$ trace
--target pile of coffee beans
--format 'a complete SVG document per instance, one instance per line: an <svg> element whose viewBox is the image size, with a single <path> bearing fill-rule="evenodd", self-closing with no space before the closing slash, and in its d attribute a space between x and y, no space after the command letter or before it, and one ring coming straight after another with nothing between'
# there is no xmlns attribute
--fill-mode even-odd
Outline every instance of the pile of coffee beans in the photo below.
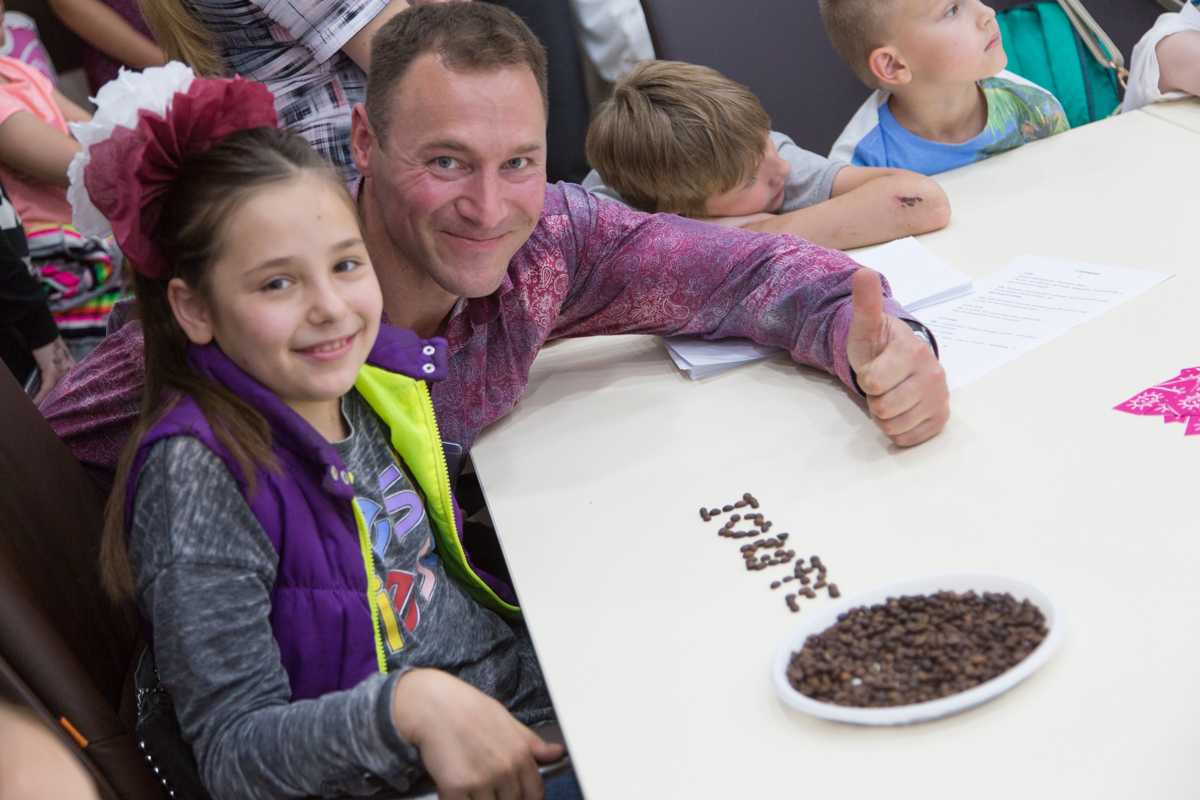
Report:
<svg viewBox="0 0 1200 800"><path fill-rule="evenodd" d="M787 673L790 684L799 692L818 701L857 707L889 707L923 702L963 692L1000 675L1023 660L1036 649L1048 633L1043 613L1028 600L1019 603L1009 594L967 592L963 594L943 591L933 595L888 598L886 603L855 608L839 616L837 623L818 635L809 636L800 651L793 654Z"/></svg>
<svg viewBox="0 0 1200 800"><path fill-rule="evenodd" d="M774 590L786 583L798 580L803 587L798 593L786 595L785 600L791 612L799 612L798 595L811 599L817 597L815 590L828 587L829 595L834 598L840 597L840 593L836 584L826 584L826 569L819 556L812 556L806 568L803 558L795 560L793 574L772 582L769 587ZM792 563L796 556L795 550L788 549L786 543L791 534L784 532L743 545L740 549L747 571L756 572L772 567ZM718 531L718 535L725 538L738 539L762 536L768 532L773 524L763 513L733 513ZM699 512L702 519L708 522L725 513L730 513L748 506L752 509L758 509L761 503L748 491L737 502L719 507L702 507ZM740 523L748 523L751 527L747 530L733 530ZM808 574L814 571L819 572L815 584ZM759 550L767 551L760 555Z"/></svg>

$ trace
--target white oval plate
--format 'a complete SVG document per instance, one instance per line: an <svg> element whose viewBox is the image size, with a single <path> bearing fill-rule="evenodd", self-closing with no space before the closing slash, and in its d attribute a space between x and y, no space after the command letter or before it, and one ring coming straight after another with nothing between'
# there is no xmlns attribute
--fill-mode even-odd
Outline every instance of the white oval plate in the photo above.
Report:
<svg viewBox="0 0 1200 800"><path fill-rule="evenodd" d="M1063 607L1054 595L1036 584L1009 575L981 572L939 573L907 578L879 586L839 600L800 624L781 643L773 661L771 677L775 692L784 703L798 710L823 719L852 724L876 726L893 726L933 720L960 712L981 704L1006 692L1034 673L1056 652L1066 634L1066 620ZM871 606L902 595L928 595L941 591L970 592L1010 593L1018 602L1028 599L1040 609L1046 620L1048 635L1033 652L1013 668L986 682L963 692L935 700L901 706L878 708L849 707L814 700L795 690L787 680L787 670L793 653L799 651L809 635L818 634L835 624L839 615L859 606Z"/></svg>

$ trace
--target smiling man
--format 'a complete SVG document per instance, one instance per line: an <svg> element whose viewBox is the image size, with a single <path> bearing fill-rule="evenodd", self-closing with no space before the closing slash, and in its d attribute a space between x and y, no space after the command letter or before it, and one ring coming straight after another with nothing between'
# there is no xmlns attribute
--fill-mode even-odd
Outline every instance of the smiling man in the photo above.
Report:
<svg viewBox="0 0 1200 800"><path fill-rule="evenodd" d="M353 109L352 154L363 179L355 186L368 248L383 290L385 313L392 324L449 340L448 378L432 388L443 437L469 449L482 428L510 411L524 391L532 362L543 343L552 338L625 333L742 337L787 348L796 361L825 369L865 395L873 419L897 445L915 445L938 433L950 415L945 377L922 328L884 294L879 277L842 254L793 237L746 232L668 215L646 215L567 184L547 186L545 177L546 63L538 41L514 14L488 3L420 5L388 21L373 41L366 105ZM107 485L140 405L143 381L140 327L115 317L114 332L67 378L41 408L53 426L98 481Z"/></svg>
<svg viewBox="0 0 1200 800"><path fill-rule="evenodd" d="M354 109L351 152L363 177L358 194L368 245L379 274L390 322L425 335L445 335L451 347L450 378L433 389L445 436L469 448L481 428L507 413L521 397L536 352L547 339L602 334L693 334L713 338L740 336L787 348L796 361L824 368L866 393L873 418L898 445L914 445L938 433L948 417L948 391L934 354L894 302L883 297L879 278L867 270L856 280L857 265L844 255L795 238L752 234L665 215L641 214L567 184L545 185L546 75L540 48L524 27L497 9L477 5L420 8L404 14L384 27L374 40L366 104Z"/></svg>

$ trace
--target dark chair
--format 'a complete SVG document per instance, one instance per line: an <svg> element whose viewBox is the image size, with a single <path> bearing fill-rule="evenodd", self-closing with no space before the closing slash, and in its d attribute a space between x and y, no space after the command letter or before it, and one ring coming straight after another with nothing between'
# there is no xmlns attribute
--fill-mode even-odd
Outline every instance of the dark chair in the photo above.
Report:
<svg viewBox="0 0 1200 800"><path fill-rule="evenodd" d="M67 738L92 773L105 800L165 800L165 792L141 752L133 732L137 709L131 673L141 646L136 610L111 603L100 589L97 562L104 498L6 369L0 370L0 696L29 708ZM62 720L79 735L76 740Z"/></svg>
<svg viewBox="0 0 1200 800"><path fill-rule="evenodd" d="M642 0L658 58L691 62L711 67L754 90L771 117L774 127L792 137L801 147L826 155L843 128L870 92L838 56L825 31L816 0ZM1155 0L1082 0L1128 60L1134 44L1163 10ZM999 11L1023 4L1029 0L1000 0L988 3Z"/></svg>

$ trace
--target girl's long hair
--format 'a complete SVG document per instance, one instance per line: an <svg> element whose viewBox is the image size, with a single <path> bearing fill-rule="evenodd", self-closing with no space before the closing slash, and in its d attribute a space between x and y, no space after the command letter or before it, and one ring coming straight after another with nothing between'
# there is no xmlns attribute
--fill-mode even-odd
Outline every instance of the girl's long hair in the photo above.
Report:
<svg viewBox="0 0 1200 800"><path fill-rule="evenodd" d="M211 77L227 75L228 68L220 54L218 37L199 16L186 0L137 0L137 4L143 17L168 59L181 61L189 66L198 77Z"/></svg>
<svg viewBox="0 0 1200 800"><path fill-rule="evenodd" d="M328 164L299 137L267 126L236 132L184 164L163 202L161 217L151 238L170 259L169 275L162 279L148 278L135 271L134 284L145 343L145 388L141 412L118 463L114 487L108 502L100 557L103 586L115 599L129 598L135 590L127 549L125 508L129 471L143 436L186 394L197 403L217 439L232 454L253 493L256 466L275 467L269 424L256 410L224 386L190 370L187 358L188 338L176 320L168 301L167 288L170 278L180 278L207 300L210 293L208 270L219 257L228 220L251 195L262 188L309 174L321 176L351 203L344 184Z"/></svg>

